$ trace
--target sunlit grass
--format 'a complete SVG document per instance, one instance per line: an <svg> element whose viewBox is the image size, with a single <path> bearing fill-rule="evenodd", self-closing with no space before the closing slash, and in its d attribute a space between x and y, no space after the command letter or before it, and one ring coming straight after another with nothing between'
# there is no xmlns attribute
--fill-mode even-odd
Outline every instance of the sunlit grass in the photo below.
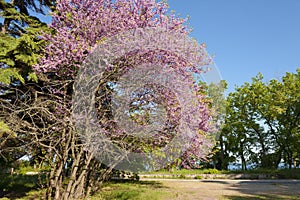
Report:
<svg viewBox="0 0 300 200"><path fill-rule="evenodd" d="M141 174L161 175L180 175L184 176L189 175L213 174L267 174L271 176L269 177L273 176L280 179L300 179L300 169L255 169L243 171L241 170L232 171L226 170L208 169L192 169L190 170L184 169L180 170L169 170L171 171L165 170L154 171L150 172L144 173ZM175 176L175 178L179 178L181 177Z"/></svg>
<svg viewBox="0 0 300 200"><path fill-rule="evenodd" d="M160 184L160 183L152 181L146 181L148 182L140 181L131 181L129 182L114 182L105 184L101 190L96 194L89 199L94 200L131 200L129 199L136 200L148 200L171 199L175 195L165 187Z"/></svg>
<svg viewBox="0 0 300 200"><path fill-rule="evenodd" d="M142 173L143 174L175 174L179 175L198 174L218 174L227 173L229 172L225 170L209 169L191 169L171 170L164 170L164 169L162 170L154 171Z"/></svg>

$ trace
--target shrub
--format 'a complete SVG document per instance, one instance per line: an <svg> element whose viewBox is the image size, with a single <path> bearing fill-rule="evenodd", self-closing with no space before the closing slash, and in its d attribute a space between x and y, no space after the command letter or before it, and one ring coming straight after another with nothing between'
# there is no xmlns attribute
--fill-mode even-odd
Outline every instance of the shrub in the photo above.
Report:
<svg viewBox="0 0 300 200"><path fill-rule="evenodd" d="M184 179L187 177L183 174L179 174L181 175L177 178Z"/></svg>
<svg viewBox="0 0 300 200"><path fill-rule="evenodd" d="M204 178L200 175L198 175L193 178L195 179L202 179Z"/></svg>
<svg viewBox="0 0 300 200"><path fill-rule="evenodd" d="M220 171L216 169L207 169L202 172L205 174L220 174Z"/></svg>

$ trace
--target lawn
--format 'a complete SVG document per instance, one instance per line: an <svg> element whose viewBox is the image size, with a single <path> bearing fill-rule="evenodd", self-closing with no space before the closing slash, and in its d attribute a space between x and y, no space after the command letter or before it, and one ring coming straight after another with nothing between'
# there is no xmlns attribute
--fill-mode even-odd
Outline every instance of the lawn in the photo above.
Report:
<svg viewBox="0 0 300 200"><path fill-rule="evenodd" d="M127 181L125 182L113 182L104 184L103 187L100 192L91 197L91 200L100 200L98 199L107 200L126 200L130 199L135 200L151 200L168 199L172 199L173 195L171 190L167 190L169 189L161 184L163 183L152 181Z"/></svg>
<svg viewBox="0 0 300 200"><path fill-rule="evenodd" d="M280 179L300 179L300 169L255 169L243 171L239 170L234 171L226 170L208 169L193 169L189 170L187 169L183 169L181 170L169 170L171 171L166 170L162 170L143 173L143 174L148 175L152 175L158 177L158 175L174 175L175 178L187 178L188 175L193 175L197 176L198 175L200 176L204 174L248 174L253 175L253 176L255 180L255 175L263 174L270 175L267 177L274 177ZM143 177L143 175L140 176Z"/></svg>
<svg viewBox="0 0 300 200"><path fill-rule="evenodd" d="M268 180L264 182L260 182L260 180L247 181L247 180L196 180L188 179L184 180L184 177L190 174L203 174L207 173L214 174L227 173L214 170L176 170L172 172L164 171L152 172L153 175L162 174L174 174L178 175L183 179L175 180L164 180L158 179L154 181L147 180L135 181L113 181L103 184L102 190L90 197L91 200L120 200L124 199L141 200L145 200L184 199L205 199L207 198L225 200L238 200L242 199L249 200L260 200L273 199L277 200L284 199L288 199L293 200L300 199L300 181L295 182L282 180L284 182L271 182ZM17 175L1 174L0 183L0 199L21 199L25 200L34 199L39 199L45 191L45 176L41 175ZM277 170L269 171L259 170L249 171L246 173L273 173L279 175L283 178L289 178L294 177L299 178L300 170Z"/></svg>
<svg viewBox="0 0 300 200"><path fill-rule="evenodd" d="M6 199L25 199L23 200L32 199L37 199L40 197L44 190L41 188L45 187L45 176L43 175L26 175L18 174L20 175L15 174L13 175L7 174L1 174L0 183L0 198L1 200Z"/></svg>

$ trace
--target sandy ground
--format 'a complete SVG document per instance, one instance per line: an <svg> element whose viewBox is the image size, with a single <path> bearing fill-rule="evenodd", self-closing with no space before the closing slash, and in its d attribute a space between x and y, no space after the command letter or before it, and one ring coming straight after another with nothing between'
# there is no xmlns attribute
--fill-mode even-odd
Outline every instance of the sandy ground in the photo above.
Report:
<svg viewBox="0 0 300 200"><path fill-rule="evenodd" d="M224 200L228 199L233 200L245 199L249 200L264 199L276 200L283 199L294 199L292 200L300 199L300 180L202 180L160 179L141 179L144 180L153 180L161 182L166 188L173 195L172 199L189 200Z"/></svg>

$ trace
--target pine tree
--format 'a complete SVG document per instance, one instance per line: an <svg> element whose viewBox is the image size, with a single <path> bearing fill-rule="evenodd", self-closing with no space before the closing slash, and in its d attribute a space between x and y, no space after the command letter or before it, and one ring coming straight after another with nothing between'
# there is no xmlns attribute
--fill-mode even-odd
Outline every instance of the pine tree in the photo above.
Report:
<svg viewBox="0 0 300 200"><path fill-rule="evenodd" d="M40 36L42 32L47 32L50 30L46 24L36 17L34 16L36 13L45 14L47 8L50 8L53 3L51 0L12 0L9 2L4 0L0 0L0 52L0 102L1 106L0 115L0 162L8 164L24 155L25 149L20 147L26 142L25 138L19 137L21 135L10 130L11 123L8 123L8 117L11 116L11 108L15 105L16 99L22 100L23 94L32 89L29 83L33 83L37 84L38 79L33 70L32 66L36 64L43 49L45 42L41 40Z"/></svg>
<svg viewBox="0 0 300 200"><path fill-rule="evenodd" d="M49 29L46 24L36 17L31 15L29 11L31 10L31 13L45 13L46 6L51 6L53 2L49 0L42 0L38 1L30 0L13 0L9 2L2 0L0 2L0 15L3 21L0 25L1 31L0 36L0 84L3 96L3 88L7 89L12 86L23 84L27 81L37 81L37 76L33 73L32 66L36 64L45 42L41 40L39 36L42 32L47 32Z"/></svg>

